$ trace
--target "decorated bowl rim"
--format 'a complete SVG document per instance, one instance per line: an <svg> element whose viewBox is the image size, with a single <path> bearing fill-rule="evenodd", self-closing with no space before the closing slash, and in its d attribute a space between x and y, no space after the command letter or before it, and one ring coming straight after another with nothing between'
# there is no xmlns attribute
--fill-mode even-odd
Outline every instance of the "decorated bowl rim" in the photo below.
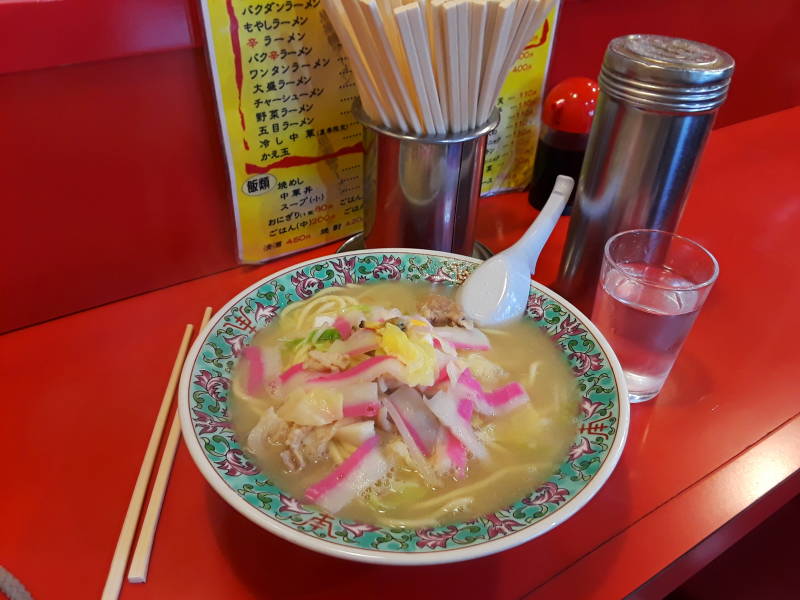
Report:
<svg viewBox="0 0 800 600"><path fill-rule="evenodd" d="M266 276L239 292L213 315L206 326L199 332L188 353L182 370L177 399L183 439L196 466L207 482L229 505L247 519L273 534L297 545L327 555L366 563L398 565L431 565L469 560L493 554L517 546L542 535L570 518L588 503L611 476L623 451L629 427L630 408L624 375L619 361L609 343L593 322L572 304L546 286L531 279L531 288L544 293L574 315L596 340L608 359L617 390L619 414L616 434L604 460L590 481L567 503L556 510L547 518L505 535L479 544L435 552L401 552L356 548L308 535L272 518L242 498L215 470L196 437L190 410L190 389L191 379L200 351L211 333L231 308L260 287L291 272L319 263L351 256L383 254L398 254L440 257L479 265L481 260L453 253L409 248L377 248L326 255L294 264Z"/></svg>

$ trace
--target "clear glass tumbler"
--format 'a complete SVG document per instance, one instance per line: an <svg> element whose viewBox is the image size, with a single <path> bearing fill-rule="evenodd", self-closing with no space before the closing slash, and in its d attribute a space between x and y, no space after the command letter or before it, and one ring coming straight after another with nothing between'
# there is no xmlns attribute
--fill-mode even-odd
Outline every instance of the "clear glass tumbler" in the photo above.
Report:
<svg viewBox="0 0 800 600"><path fill-rule="evenodd" d="M696 318L718 276L719 268L715 257L699 244L679 235L657 230L638 229L619 233L610 238L605 245L603 263L597 290L592 319L605 335L615 351L625 372L631 402L647 401L659 393Z"/></svg>

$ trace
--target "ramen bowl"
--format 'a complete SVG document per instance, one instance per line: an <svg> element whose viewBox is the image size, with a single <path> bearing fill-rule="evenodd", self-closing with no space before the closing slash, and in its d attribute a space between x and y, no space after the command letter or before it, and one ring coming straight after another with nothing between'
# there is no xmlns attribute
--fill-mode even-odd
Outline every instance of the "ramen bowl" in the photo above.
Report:
<svg viewBox="0 0 800 600"><path fill-rule="evenodd" d="M567 455L549 479L509 506L468 521L418 530L385 528L331 516L285 492L246 455L231 426L228 401L234 364L257 330L274 320L286 306L311 297L322 288L382 280L424 281L446 285L460 285L481 261L462 256L431 251L387 249L350 252L311 260L270 275L238 294L211 319L191 348L182 373L178 403L184 439L196 465L212 487L228 504L261 528L300 546L332 556L364 562L403 565L434 564L466 560L495 553L531 540L562 523L584 506L608 479L621 455L629 425L629 407L622 369L611 348L596 327L572 305L542 285L532 281L525 317L548 335L570 365L581 396L577 430Z"/></svg>

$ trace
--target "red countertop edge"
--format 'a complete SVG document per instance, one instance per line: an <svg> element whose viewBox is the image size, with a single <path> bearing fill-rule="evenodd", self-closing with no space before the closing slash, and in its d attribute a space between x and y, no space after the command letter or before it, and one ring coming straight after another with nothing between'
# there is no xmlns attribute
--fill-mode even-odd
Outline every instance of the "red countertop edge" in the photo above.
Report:
<svg viewBox="0 0 800 600"><path fill-rule="evenodd" d="M553 598L580 598L584 600L614 599L625 597L641 599L660 598L676 588L800 492L800 414L790 419L704 478L674 496L591 551L525 596L525 600L541 600ZM692 528L682 529L680 523L686 513L698 506L708 506L707 512L694 522ZM748 493L731 495L728 503L718 497L727 489L742 488L743 480L749 483ZM667 530L672 531L671 537L660 534ZM764 469L765 464L773 465L773 469Z"/></svg>

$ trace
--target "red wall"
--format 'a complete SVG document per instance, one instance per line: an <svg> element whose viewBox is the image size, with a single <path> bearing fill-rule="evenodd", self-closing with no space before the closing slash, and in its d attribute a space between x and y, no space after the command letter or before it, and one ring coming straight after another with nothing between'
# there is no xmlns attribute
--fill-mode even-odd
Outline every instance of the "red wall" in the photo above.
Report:
<svg viewBox="0 0 800 600"><path fill-rule="evenodd" d="M675 36L704 42L725 50L735 58L736 66L728 99L721 109L716 124L722 126L774 112L800 104L800 52L798 42L800 23L800 0L772 0L760 3L748 0L563 0L549 80L553 84L571 75L597 76L606 45L612 37L633 33L649 33Z"/></svg>
<svg viewBox="0 0 800 600"><path fill-rule="evenodd" d="M165 51L200 45L198 12L199 0L0 0L0 74L91 61L105 60L144 53Z"/></svg>
<svg viewBox="0 0 800 600"><path fill-rule="evenodd" d="M0 199L3 209L4 236L0 236L0 332L235 266L233 231L224 163L199 31L195 0L57 0L50 2L0 2ZM729 101L723 108L717 124L727 124L800 104L800 65L795 48L792 26L800 21L800 4L795 0L773 0L757 12L750 0L649 0L565 0L553 55L551 82L573 74L596 75L607 40L622 33L647 32L681 35L717 45L733 54L738 64Z"/></svg>
<svg viewBox="0 0 800 600"><path fill-rule="evenodd" d="M1 267L0 330L21 326L231 267L235 262L231 212L223 156L213 119L214 109L201 50L190 49L0 76L0 131L0 193L2 197L4 230Z"/></svg>

